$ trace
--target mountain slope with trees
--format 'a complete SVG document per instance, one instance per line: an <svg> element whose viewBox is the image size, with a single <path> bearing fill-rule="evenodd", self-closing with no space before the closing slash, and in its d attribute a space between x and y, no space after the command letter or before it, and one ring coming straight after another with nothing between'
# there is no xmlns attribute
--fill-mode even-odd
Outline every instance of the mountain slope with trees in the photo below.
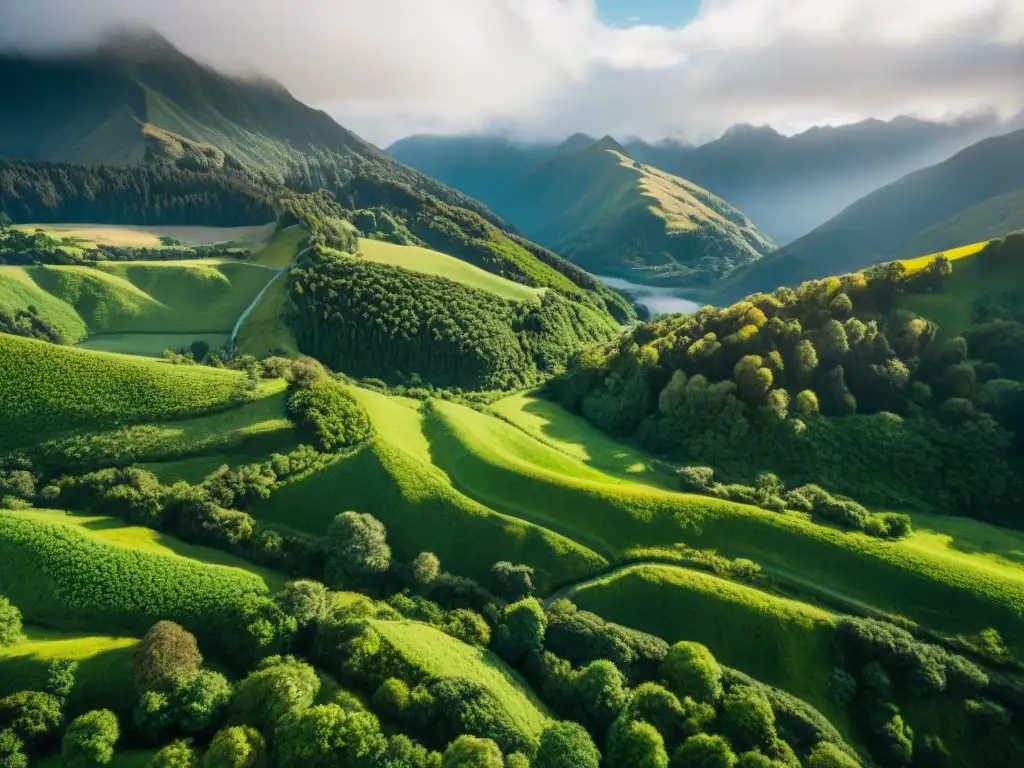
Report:
<svg viewBox="0 0 1024 768"><path fill-rule="evenodd" d="M1009 233L1023 220L1016 204L1024 187L1024 130L985 140L966 149L941 164L919 170L859 200L823 226L756 263L734 273L707 297L714 303L726 303L758 291L769 291L781 285L793 286L802 281L852 271L895 258L907 258L954 248Z"/></svg>

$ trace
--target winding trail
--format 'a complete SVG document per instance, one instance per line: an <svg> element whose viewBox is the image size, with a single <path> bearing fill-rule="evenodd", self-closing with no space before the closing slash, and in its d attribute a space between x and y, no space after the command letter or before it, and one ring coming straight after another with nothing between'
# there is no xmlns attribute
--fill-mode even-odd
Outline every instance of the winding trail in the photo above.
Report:
<svg viewBox="0 0 1024 768"><path fill-rule="evenodd" d="M312 246L308 246L296 254L291 261L279 269L274 274L259 293L242 313L233 328L230 339L230 345L233 350L235 346L237 335L248 316L258 304L272 284L288 270L292 268L299 260L303 256L312 249ZM272 267L265 267L269 269Z"/></svg>

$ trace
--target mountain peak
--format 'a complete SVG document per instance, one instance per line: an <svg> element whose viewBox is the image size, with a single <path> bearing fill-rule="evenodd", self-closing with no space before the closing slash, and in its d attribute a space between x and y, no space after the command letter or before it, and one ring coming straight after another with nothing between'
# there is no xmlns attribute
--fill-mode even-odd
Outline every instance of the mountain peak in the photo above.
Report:
<svg viewBox="0 0 1024 768"><path fill-rule="evenodd" d="M151 27L143 25L128 25L109 28L101 37L97 47L99 53L136 61L147 61L163 59L172 56L181 57L185 55L166 38Z"/></svg>
<svg viewBox="0 0 1024 768"><path fill-rule="evenodd" d="M613 151L629 157L627 150L615 139L608 134L592 145L592 150L602 152Z"/></svg>
<svg viewBox="0 0 1024 768"><path fill-rule="evenodd" d="M595 144L595 139L587 134L581 133L575 133L557 147L557 154L574 154L582 151Z"/></svg>

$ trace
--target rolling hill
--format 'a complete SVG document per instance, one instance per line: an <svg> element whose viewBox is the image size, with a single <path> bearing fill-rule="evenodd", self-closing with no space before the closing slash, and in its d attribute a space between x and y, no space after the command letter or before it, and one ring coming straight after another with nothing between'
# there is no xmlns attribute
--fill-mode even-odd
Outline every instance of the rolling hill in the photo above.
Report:
<svg viewBox="0 0 1024 768"><path fill-rule="evenodd" d="M1024 184L1024 130L988 139L965 149L944 162L913 173L862 198L819 228L756 263L738 270L706 297L715 304L726 304L753 293L796 284L806 280L854 271L881 262L944 250L1005 235L1024 223L1018 204Z"/></svg>
<svg viewBox="0 0 1024 768"><path fill-rule="evenodd" d="M706 288L727 272L772 251L773 244L741 213L697 185L634 161L622 146L608 136L598 141L578 134L557 148L519 148L498 140L470 144L469 162L462 165L432 162L415 140L396 144L388 151L400 159L429 168L451 183L462 183L533 239L557 251L592 273L652 284ZM479 152L480 176L471 175L474 151Z"/></svg>

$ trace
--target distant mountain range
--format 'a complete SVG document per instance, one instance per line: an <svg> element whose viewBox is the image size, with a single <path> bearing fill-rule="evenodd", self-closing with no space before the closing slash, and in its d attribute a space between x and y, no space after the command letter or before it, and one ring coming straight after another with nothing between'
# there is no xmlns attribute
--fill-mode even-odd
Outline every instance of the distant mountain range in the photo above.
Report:
<svg viewBox="0 0 1024 768"><path fill-rule="evenodd" d="M768 127L736 125L716 140L696 147L671 141L652 144L634 140L622 144L631 158L699 185L747 214L761 232L783 245L812 230L861 197L913 171L941 161L977 141L1024 126L1024 115L1008 123L1000 123L993 117L978 117L950 123L936 123L903 117L887 122L873 120L837 127L818 127L788 138ZM497 188L569 147L577 147L594 140L577 134L565 144L522 145L499 137L447 137L419 136L401 140L387 150L392 157L484 201L500 211ZM513 223L518 224L510 212L505 214Z"/></svg>
<svg viewBox="0 0 1024 768"><path fill-rule="evenodd" d="M727 273L772 251L775 245L755 227L745 215L697 185L637 161L611 136L597 140L578 134L560 145L523 148L499 139L463 140L459 138L431 140L437 152L416 139L389 149L395 157L415 167L427 169L482 200L529 236L593 273L643 283L707 290Z"/></svg>

